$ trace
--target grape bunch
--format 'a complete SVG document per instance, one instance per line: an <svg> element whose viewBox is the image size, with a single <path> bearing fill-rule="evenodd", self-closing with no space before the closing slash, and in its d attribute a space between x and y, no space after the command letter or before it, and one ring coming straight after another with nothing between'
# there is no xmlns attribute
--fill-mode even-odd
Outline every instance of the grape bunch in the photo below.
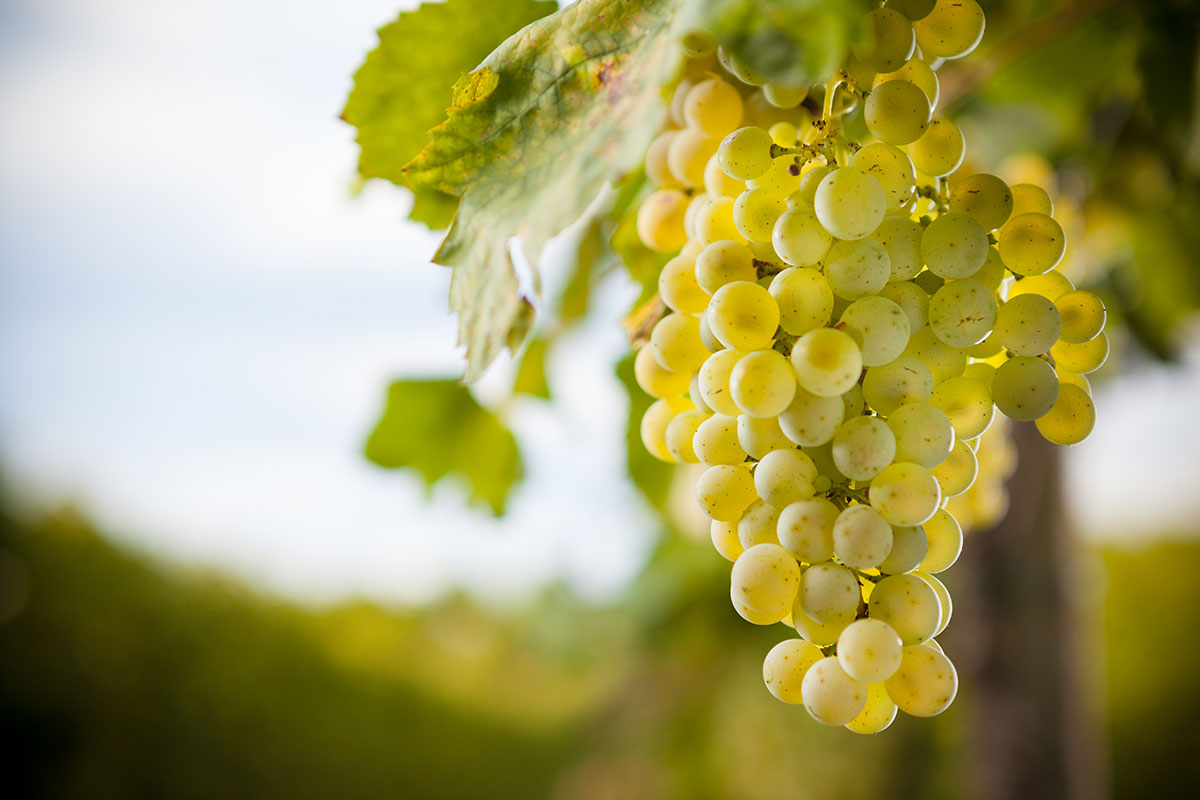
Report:
<svg viewBox="0 0 1200 800"><path fill-rule="evenodd" d="M637 209L637 232L647 248L674 256L662 267L657 286L663 310L635 359L636 381L655 400L640 422L644 447L662 461L702 464L695 490L717 551L732 563L730 598L737 613L755 625L783 623L796 632L768 652L762 669L766 686L782 702L802 704L816 720L866 734L888 728L899 710L922 718L942 713L957 695L957 672L936 641L952 616L951 597L937 575L955 563L963 545L963 528L947 507L971 489L983 461L995 476L1006 470L1004 452L988 456L989 438L1008 445L995 422L995 409L1013 421L1033 421L1046 440L1066 446L1085 439L1096 414L1085 375L1102 365L1108 353L1103 302L1055 271L1067 245L1048 193L1034 184L1009 185L992 174L964 174L965 137L951 120L933 116L939 93L937 66L974 50L984 31L984 15L974 0L891 0L865 17L867 37L824 88L771 83L700 32L684 39L689 64L671 98L671 124L648 148L644 169L655 188Z"/></svg>

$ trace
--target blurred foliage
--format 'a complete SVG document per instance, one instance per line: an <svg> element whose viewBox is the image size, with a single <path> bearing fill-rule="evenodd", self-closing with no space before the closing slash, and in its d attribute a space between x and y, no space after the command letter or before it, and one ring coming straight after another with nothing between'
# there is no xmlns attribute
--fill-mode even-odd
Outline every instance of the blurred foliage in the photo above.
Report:
<svg viewBox="0 0 1200 800"><path fill-rule="evenodd" d="M523 475L522 459L514 437L495 414L479 405L465 385L456 381L442 380L407 380L393 383L388 392L386 406L379 422L368 438L365 449L367 459L386 468L409 468L417 470L429 487L448 474L460 475L468 481L470 501L488 504L495 514L503 513L509 492ZM535 378L526 376L526 382L535 383Z"/></svg>
<svg viewBox="0 0 1200 800"><path fill-rule="evenodd" d="M0 519L0 747L5 755L7 796L26 798L384 798L554 798L558 800L757 800L891 797L936 800L962 797L963 731L971 705L970 685L949 712L934 720L899 719L885 737L863 737L820 726L798 709L776 702L761 685L759 663L784 629L748 626L728 607L724 562L704 544L675 539L662 547L627 599L609 609L584 606L556 587L521 613L498 614L459 596L425 610L388 611L361 602L318 611L291 606L215 576L163 570L113 548L75 514L61 513L28 526ZM1137 552L1104 550L1097 582L1108 589L1096 621L1112 644L1104 654L1116 798L1167 796L1199 779L1190 732L1200 708L1200 645L1188 634L1200 621L1200 545L1194 538Z"/></svg>

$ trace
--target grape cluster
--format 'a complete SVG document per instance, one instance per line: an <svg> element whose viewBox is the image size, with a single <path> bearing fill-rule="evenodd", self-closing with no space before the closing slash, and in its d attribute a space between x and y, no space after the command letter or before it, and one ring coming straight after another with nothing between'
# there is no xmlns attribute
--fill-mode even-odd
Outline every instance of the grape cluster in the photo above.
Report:
<svg viewBox="0 0 1200 800"><path fill-rule="evenodd" d="M962 527L946 506L972 489L982 460L1000 475L1004 459L984 453L997 408L1011 420L1032 421L1049 441L1067 446L1087 437L1096 416L1086 377L1107 358L1104 304L1054 270L1067 245L1048 193L1031 183L1011 186L992 174L961 174L965 140L953 121L933 117L939 91L936 67L973 50L983 34L984 16L974 0L890 2L866 15L867 38L825 88L772 84L700 33L686 38L690 64L671 100L671 125L649 147L644 166L655 189L638 208L637 231L649 249L675 255L661 270L657 289L665 311L634 360L637 381L656 400L642 418L641 437L647 450L662 461L703 464L695 489L717 551L732 562L731 601L740 616L759 626L782 622L797 632L767 653L763 672L767 688L782 701L801 704L820 722L870 734L890 726L898 710L923 718L943 712L957 693L957 671L935 640L950 620L952 599L937 575L955 562L963 545ZM866 124L864 142L846 134L851 119Z"/></svg>

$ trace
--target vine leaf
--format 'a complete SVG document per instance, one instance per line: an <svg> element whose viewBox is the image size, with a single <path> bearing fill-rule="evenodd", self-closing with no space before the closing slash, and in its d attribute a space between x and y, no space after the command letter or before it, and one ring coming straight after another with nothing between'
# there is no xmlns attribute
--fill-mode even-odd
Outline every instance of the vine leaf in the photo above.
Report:
<svg viewBox="0 0 1200 800"><path fill-rule="evenodd" d="M450 0L426 4L404 14L378 31L379 43L355 74L353 87L341 117L356 128L360 152L358 171L363 178L383 178L415 190L414 208L409 217L435 228L445 228L451 221L458 201L455 193L413 187L403 174L403 166L426 145L428 131L443 120L454 82L481 63L506 35L554 11L558 5L551 0Z"/></svg>
<svg viewBox="0 0 1200 800"><path fill-rule="evenodd" d="M405 169L405 177L415 188L461 196L457 215L434 260L453 269L450 308L459 315L459 342L467 347L466 380L477 378L504 346L519 346L525 306L509 251L509 240L516 235L530 264L535 265L545 242L580 217L608 180L616 180L637 165L666 114L659 90L682 57L672 27L676 0L581 0L549 17L535 22L502 44L479 68L456 83L448 119L432 131L430 143Z"/></svg>
<svg viewBox="0 0 1200 800"><path fill-rule="evenodd" d="M479 405L465 385L454 380L402 380L390 385L384 413L365 443L366 458L378 465L389 469L408 468L418 470L428 488L448 474L459 474L469 483L471 503L486 504L496 516L502 514L510 491L523 475L522 459L514 437L495 414Z"/></svg>
<svg viewBox="0 0 1200 800"><path fill-rule="evenodd" d="M685 27L705 28L713 32L721 43L748 64L768 77L784 83L811 83L822 81L838 69L849 47L859 34L862 16L878 3L868 0L690 0L683 15Z"/></svg>

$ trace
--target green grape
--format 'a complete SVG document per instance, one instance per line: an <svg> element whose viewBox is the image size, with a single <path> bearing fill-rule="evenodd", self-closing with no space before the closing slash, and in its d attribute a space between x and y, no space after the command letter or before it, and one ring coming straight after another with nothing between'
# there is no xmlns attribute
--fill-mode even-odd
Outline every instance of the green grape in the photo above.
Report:
<svg viewBox="0 0 1200 800"><path fill-rule="evenodd" d="M800 166L796 158L777 158L767 172L762 176L746 183L748 188L765 190L778 198L786 210L787 206L785 198L797 190L802 179L800 175ZM772 126L773 131L779 126ZM779 123L783 125L788 123Z"/></svg>
<svg viewBox="0 0 1200 800"><path fill-rule="evenodd" d="M868 603L868 614L870 618L886 623L894 629L905 646L918 645L932 638L940 625L942 614L941 605L936 592L930 584L911 574L889 576L880 580L872 591Z"/></svg>
<svg viewBox="0 0 1200 800"><path fill-rule="evenodd" d="M876 619L859 619L847 626L840 635L837 644L837 657L844 671L853 678L868 683L880 683L893 675L900 666L903 646L899 635L886 623Z"/></svg>
<svg viewBox="0 0 1200 800"><path fill-rule="evenodd" d="M812 207L804 204L794 206L779 217L774 226L772 236L772 242L781 259L790 266L812 266L824 258L834 239L819 222Z"/></svg>
<svg viewBox="0 0 1200 800"><path fill-rule="evenodd" d="M656 359L663 368L674 372L686 374L690 382L690 374L698 370L710 353L699 338L698 321L695 317L677 313L665 316L652 328L649 344Z"/></svg>
<svg viewBox="0 0 1200 800"><path fill-rule="evenodd" d="M885 682L887 693L902 712L917 717L931 717L942 713L953 701L957 693L958 679L954 666L945 655L927 646L904 647L900 666L894 675Z"/></svg>
<svg viewBox="0 0 1200 800"><path fill-rule="evenodd" d="M668 451L676 461L683 463L697 463L699 460L695 453L693 445L693 439L699 425L708 418L708 414L697 408L692 408L681 412L674 417L668 425L665 431L664 442Z"/></svg>
<svg viewBox="0 0 1200 800"><path fill-rule="evenodd" d="M962 377L970 378L979 382L987 391L988 402L990 403L990 391L991 383L995 373L996 367L990 363L976 362L967 366ZM955 418L955 413L941 403L935 403L949 415L953 422ZM970 439L975 437L959 436L964 439ZM956 432L960 428L956 424ZM988 424L990 425L990 416Z"/></svg>
<svg viewBox="0 0 1200 800"><path fill-rule="evenodd" d="M741 446L752 459L761 460L769 453L776 450L791 448L795 446L782 432L777 417L754 417L747 414L740 414L737 419L738 440Z"/></svg>
<svg viewBox="0 0 1200 800"><path fill-rule="evenodd" d="M917 275L912 281L924 290L928 295L932 295L945 284L945 280L928 269Z"/></svg>
<svg viewBox="0 0 1200 800"><path fill-rule="evenodd" d="M891 525L910 526L921 525L935 513L941 503L941 492L937 481L928 469L914 463L894 463L874 477L868 491L869 502Z"/></svg>
<svg viewBox="0 0 1200 800"><path fill-rule="evenodd" d="M929 296L921 287L914 283L906 280L898 281L892 280L879 292L879 296L889 299L900 307L908 319L910 332L919 330L927 324L928 320Z"/></svg>
<svg viewBox="0 0 1200 800"><path fill-rule="evenodd" d="M951 497L961 495L973 485L978 473L978 462L974 451L960 440L956 439L946 460L931 470L941 487L943 497Z"/></svg>
<svg viewBox="0 0 1200 800"><path fill-rule="evenodd" d="M955 438L954 430L947 415L931 403L916 402L900 406L886 421L894 436L896 445L895 458L896 462L910 462L932 469L948 457Z"/></svg>
<svg viewBox="0 0 1200 800"><path fill-rule="evenodd" d="M916 141L927 131L931 120L931 104L925 92L915 84L907 80L891 80L876 86L867 96L864 108L864 120L870 133L883 142L893 145L905 145Z"/></svg>
<svg viewBox="0 0 1200 800"><path fill-rule="evenodd" d="M942 612L941 620L935 637L941 634L949 624L953 611L953 607L951 595L943 583L937 578L932 575L916 571L915 575L923 580L933 588L938 597ZM936 641L932 639L929 641L936 645ZM940 644L936 647L941 652Z"/></svg>
<svg viewBox="0 0 1200 800"><path fill-rule="evenodd" d="M929 400L933 387L933 379L929 369L922 361L912 356L902 355L889 363L868 369L862 384L864 399L879 415L890 415L903 404Z"/></svg>
<svg viewBox="0 0 1200 800"><path fill-rule="evenodd" d="M769 170L773 162L771 153L772 141L769 132L761 127L749 126L734 131L722 140L717 151L719 162L724 172L731 177L740 180L750 180L761 177Z"/></svg>
<svg viewBox="0 0 1200 800"><path fill-rule="evenodd" d="M972 439L984 433L991 425L994 414L994 407L988 384L974 377L963 375L946 379L935 386L929 399L930 404L939 409L948 417L958 438L963 440Z"/></svg>
<svg viewBox="0 0 1200 800"><path fill-rule="evenodd" d="M965 139L960 129L951 121L941 118L931 120L924 133L908 146L907 153L918 171L932 177L943 177L957 170L965 158Z"/></svg>
<svg viewBox="0 0 1200 800"><path fill-rule="evenodd" d="M917 43L926 58L934 57L950 59L960 58L972 52L983 37L985 26L984 12L974 0L938 0L933 10L926 16L913 22Z"/></svg>
<svg viewBox="0 0 1200 800"><path fill-rule="evenodd" d="M821 497L790 503L781 511L777 527L778 540L787 552L799 561L811 564L830 560L833 556L833 528L840 512L829 500Z"/></svg>
<svg viewBox="0 0 1200 800"><path fill-rule="evenodd" d="M927 16L934 8L936 0L887 0L886 7L894 9L901 12L911 21L916 21L922 19Z"/></svg>
<svg viewBox="0 0 1200 800"><path fill-rule="evenodd" d="M922 526L926 535L928 550L918 569L923 572L932 574L944 571L955 563L961 553L963 545L963 533L958 521L945 509L940 509Z"/></svg>
<svg viewBox="0 0 1200 800"><path fill-rule="evenodd" d="M688 396L695 407L705 412L707 416L713 413L711 408L705 403L699 389L699 375L697 373L692 375L688 388Z"/></svg>
<svg viewBox="0 0 1200 800"><path fill-rule="evenodd" d="M921 270L923 262L920 250L921 239L924 231L918 223L904 217L885 217L871 236L873 240L881 244L888 254L891 273L890 281L906 281L916 276Z"/></svg>
<svg viewBox="0 0 1200 800"><path fill-rule="evenodd" d="M823 397L837 397L849 390L857 382L862 370L861 354L856 344L848 334L832 328L820 328L805 333L795 342L791 354L791 359L797 374L799 385L809 393Z"/></svg>
<svg viewBox="0 0 1200 800"><path fill-rule="evenodd" d="M1061 327L1060 338L1065 342L1079 344L1097 337L1102 332L1106 322L1106 309L1100 298L1094 294L1085 290L1076 290L1065 294L1056 299L1054 303L1061 317Z"/></svg>
<svg viewBox="0 0 1200 800"><path fill-rule="evenodd" d="M743 193L736 199L733 212L735 224L740 232L750 241L761 243L772 241L772 233L776 220L788 209L783 198L765 188L752 188Z"/></svg>
<svg viewBox="0 0 1200 800"><path fill-rule="evenodd" d="M803 705L812 717L823 724L831 726L845 725L855 719L865 705L868 689L867 684L852 678L845 673L836 657L832 656L821 659L809 668L802 682Z"/></svg>
<svg viewBox="0 0 1200 800"><path fill-rule="evenodd" d="M709 55L715 52L717 45L716 37L707 30L697 29L688 32L681 37L680 44L687 58L696 59Z"/></svg>
<svg viewBox="0 0 1200 800"><path fill-rule="evenodd" d="M748 548L734 563L731 576L731 584L734 590L734 598L742 605L752 610L767 612L790 607L797 593L801 577L801 571L795 559L777 544L761 543Z"/></svg>
<svg viewBox="0 0 1200 800"><path fill-rule="evenodd" d="M684 394L687 390L689 374L673 372L662 367L654 356L652 348L643 346L637 353L634 364L635 379L640 387L649 395L656 398L673 397Z"/></svg>
<svg viewBox="0 0 1200 800"><path fill-rule="evenodd" d="M801 576L796 600L808 617L822 624L836 624L847 625L854 620L861 597L858 580L849 568L830 562L812 565Z"/></svg>
<svg viewBox="0 0 1200 800"><path fill-rule="evenodd" d="M911 23L902 13L893 9L877 8L867 13L863 19L864 39L862 44L854 48L855 55L866 66L876 72L889 72L899 69L913 54L915 47L915 37Z"/></svg>
<svg viewBox="0 0 1200 800"><path fill-rule="evenodd" d="M686 96L683 112L687 125L701 131L708 137L721 138L740 126L744 110L741 95L735 87L720 78L712 78L700 82L690 89Z"/></svg>
<svg viewBox="0 0 1200 800"><path fill-rule="evenodd" d="M854 719L846 723L844 727L855 733L865 735L880 733L891 725L898 713L898 708L887 694L884 684L880 683L869 684L866 701L863 708Z"/></svg>
<svg viewBox="0 0 1200 800"><path fill-rule="evenodd" d="M838 429L833 439L832 455L838 470L853 480L862 481L869 480L893 462L896 451L896 444L893 432L885 422L877 417L859 416L848 420Z"/></svg>
<svg viewBox="0 0 1200 800"><path fill-rule="evenodd" d="M693 451L700 462L708 466L741 464L745 461L747 454L741 446L738 435L736 418L719 414L715 414L699 424L693 438Z"/></svg>
<svg viewBox="0 0 1200 800"><path fill-rule="evenodd" d="M1037 419L1049 411L1057 398L1059 383L1053 367L1044 359L1033 357L1014 357L998 367L993 378L991 394L997 408L1011 419L1018 421L1028 421Z"/></svg>
<svg viewBox="0 0 1200 800"><path fill-rule="evenodd" d="M658 281L659 294L669 309L690 315L698 315L707 307L709 295L697 283L695 272L695 259L681 255L673 258L665 265L660 273Z"/></svg>
<svg viewBox="0 0 1200 800"><path fill-rule="evenodd" d="M830 442L843 419L843 402L838 394L826 397L815 395L798 386L794 399L787 409L778 416L781 429L790 441L803 446L817 446Z"/></svg>
<svg viewBox="0 0 1200 800"><path fill-rule="evenodd" d="M688 201L687 196L681 192L673 189L658 190L647 197L639 208L636 220L636 225L639 238L648 248L657 252L673 252L679 250L687 240L684 224Z"/></svg>
<svg viewBox="0 0 1200 800"><path fill-rule="evenodd" d="M765 455L754 470L755 483L759 496L767 503L776 508L783 508L792 503L810 499L814 495L813 484L817 477L817 469L809 456L797 449L783 449L770 452Z"/></svg>
<svg viewBox="0 0 1200 800"><path fill-rule="evenodd" d="M706 193L712 198L736 198L741 192L745 191L746 186L745 182L728 176L721 167L718 154L713 154L707 163L705 168L703 184Z"/></svg>
<svg viewBox="0 0 1200 800"><path fill-rule="evenodd" d="M834 526L833 537L835 555L846 565L855 569L868 569L876 567L886 559L893 546L893 530L885 519L872 507L865 505L851 505L841 512ZM856 609L860 594L858 583L854 581L854 606Z"/></svg>
<svg viewBox="0 0 1200 800"><path fill-rule="evenodd" d="M1058 365L1069 371L1086 375L1100 368L1107 360L1110 348L1107 334L1102 333L1093 339L1080 343L1072 343L1060 341L1053 345L1049 353Z"/></svg>
<svg viewBox="0 0 1200 800"><path fill-rule="evenodd" d="M659 134L653 141L649 147L645 158L645 166L646 174L657 187L664 189L670 189L679 187L679 182L671 172L668 165L667 156L670 145L677 134L678 130L668 130Z"/></svg>
<svg viewBox="0 0 1200 800"><path fill-rule="evenodd" d="M989 247L983 266L971 277L987 287L989 291L994 293L998 291L1006 275L1006 268L995 247Z"/></svg>
<svg viewBox="0 0 1200 800"><path fill-rule="evenodd" d="M787 608L777 610L770 612L762 612L749 609L737 601L735 589L731 586L730 598L733 606L738 615L751 624L760 625L770 625L781 622L786 622L789 612Z"/></svg>
<svg viewBox="0 0 1200 800"><path fill-rule="evenodd" d="M860 385L855 385L842 395L842 398L845 408L843 416L843 422L864 413L865 403Z"/></svg>
<svg viewBox="0 0 1200 800"><path fill-rule="evenodd" d="M705 404L719 414L729 417L736 417L740 412L730 393L730 376L734 366L744 354L742 351L723 349L709 355L699 371L699 391Z"/></svg>
<svg viewBox="0 0 1200 800"><path fill-rule="evenodd" d="M965 348L983 341L991 332L997 320L998 311L995 297L989 289L976 279L950 280L934 294L930 301L928 312L929 326L938 339L952 347Z"/></svg>
<svg viewBox="0 0 1200 800"><path fill-rule="evenodd" d="M737 281L745 281L752 282L757 280L757 272L753 262L753 255L748 247L735 241L723 240L713 242L705 246L695 259L695 276L698 286L708 294L713 294L724 285ZM709 300L705 297L706 306Z"/></svg>
<svg viewBox="0 0 1200 800"><path fill-rule="evenodd" d="M999 233L999 253L1007 267L1016 275L1038 275L1049 271L1061 261L1066 249L1065 235L1060 225L1049 216L1037 213L1027 213L1012 218Z"/></svg>
<svg viewBox="0 0 1200 800"><path fill-rule="evenodd" d="M979 173L963 179L954 186L950 196L950 207L954 212L964 213L973 218L987 231L992 231L1001 227L1009 218L1012 213L1014 205L1013 195L1007 184L1001 179L991 174Z"/></svg>
<svg viewBox="0 0 1200 800"><path fill-rule="evenodd" d="M1005 348L1019 356L1035 356L1047 352L1058 339L1061 328L1061 319L1055 304L1040 295L1030 293L1017 296L1006 302L1000 309L996 320L995 333L998 340Z"/></svg>
<svg viewBox="0 0 1200 800"><path fill-rule="evenodd" d="M720 139L713 138L696 128L688 127L679 131L668 146L667 159L669 170L684 187L702 186L704 170L708 160L717 150Z"/></svg>
<svg viewBox="0 0 1200 800"><path fill-rule="evenodd" d="M1070 280L1060 273L1052 271L1042 274L1023 277L1015 281L1009 289L1008 295L1010 300L1015 297L1024 294L1037 294L1050 300L1055 301L1064 294L1075 290Z"/></svg>
<svg viewBox="0 0 1200 800"><path fill-rule="evenodd" d="M715 242L726 240L744 243L745 239L737 229L733 219L734 200L727 197L717 197L711 199L697 215L694 221L694 234L699 244L706 246Z"/></svg>
<svg viewBox="0 0 1200 800"><path fill-rule="evenodd" d="M767 82L763 87L764 94L768 102L773 106L783 109L793 109L806 99L809 93L809 87L803 84L789 85L773 82Z"/></svg>
<svg viewBox="0 0 1200 800"><path fill-rule="evenodd" d="M891 80L905 80L917 85L927 95L931 108L935 108L939 99L940 89L939 81L934 71L919 56L914 56L896 70L877 74L873 79L873 88Z"/></svg>
<svg viewBox="0 0 1200 800"><path fill-rule="evenodd" d="M788 121L780 121L772 125L767 129L774 143L778 144L783 147L795 147L800 138L798 125ZM792 189L798 188L799 176L802 169L799 157L795 157L790 161L786 159L781 160L790 166L794 163L796 182L797 186ZM806 87L798 87L806 92ZM788 174L793 174L790 168ZM776 163L781 163L777 158Z"/></svg>
<svg viewBox="0 0 1200 800"><path fill-rule="evenodd" d="M826 278L815 269L792 267L779 272L771 281L769 291L778 304L780 312L780 327L790 335L799 335L824 326L829 322L834 304L833 292Z"/></svg>
<svg viewBox="0 0 1200 800"><path fill-rule="evenodd" d="M696 496L701 508L710 518L725 521L734 521L739 519L744 511L757 497L750 469L743 465L718 464L709 467L699 476L696 486Z"/></svg>
<svg viewBox="0 0 1200 800"><path fill-rule="evenodd" d="M707 194L700 193L694 196L690 202L685 212L684 224L685 232L689 239L689 243L696 238L696 222L700 215L712 200Z"/></svg>
<svg viewBox="0 0 1200 800"><path fill-rule="evenodd" d="M1013 203L1012 216L1017 216L1026 213L1040 213L1047 216L1053 216L1053 203L1049 195L1042 187L1032 184L1025 183L1013 185L1011 189L1013 196Z"/></svg>
<svg viewBox="0 0 1200 800"><path fill-rule="evenodd" d="M893 544L888 556L877 566L883 574L902 574L910 572L916 568L926 556L928 544L924 530L921 526L894 526L892 530Z"/></svg>
<svg viewBox="0 0 1200 800"><path fill-rule="evenodd" d="M859 345L864 366L873 367L888 363L900 356L908 342L910 333L908 319L904 311L893 301L879 296L868 296L852 302L842 314L840 320L843 330L851 335Z"/></svg>
<svg viewBox="0 0 1200 800"><path fill-rule="evenodd" d="M764 349L747 353L736 364L730 374L730 387L732 398L741 411L752 416L766 418L775 417L789 406L797 389L795 374L786 356L775 350Z"/></svg>
<svg viewBox="0 0 1200 800"><path fill-rule="evenodd" d="M774 299L766 289L756 283L745 281L735 281L719 288L713 295L707 311L711 328L718 340L727 347L745 350L763 349L769 346L777 330L779 319L779 309Z"/></svg>
<svg viewBox="0 0 1200 800"><path fill-rule="evenodd" d="M763 665L763 679L766 686L773 696L786 703L799 704L803 703L802 683L805 675L812 666L823 658L821 650L816 646L801 639L792 638L783 641L776 645L768 652Z"/></svg>
<svg viewBox="0 0 1200 800"><path fill-rule="evenodd" d="M676 461L667 448L665 440L666 430L675 415L688 407L681 399L661 399L650 405L643 415L640 425L640 433L643 445L652 456L664 462L672 463Z"/></svg>
<svg viewBox="0 0 1200 800"><path fill-rule="evenodd" d="M946 344L939 339L927 325L912 335L906 348L904 354L918 358L929 368L935 384L961 375L966 367L966 356L961 350Z"/></svg>
<svg viewBox="0 0 1200 800"><path fill-rule="evenodd" d="M726 70L743 83L754 86L761 86L767 82L767 78L755 69L746 64L744 60L733 53L723 46L719 46L717 50L719 62Z"/></svg>
<svg viewBox="0 0 1200 800"><path fill-rule="evenodd" d="M710 520L710 537L714 547L718 553L728 561L735 561L744 550L738 537L737 524L715 520Z"/></svg>
<svg viewBox="0 0 1200 800"><path fill-rule="evenodd" d="M968 278L981 268L988 255L989 245L986 232L974 218L960 213L948 213L933 221L924 231L921 242L922 257L929 270L938 276L947 279Z"/></svg>
<svg viewBox="0 0 1200 800"><path fill-rule="evenodd" d="M887 250L872 238L835 242L828 252L824 262L825 275L835 295L848 300L854 300L878 293L887 283L890 276L890 266Z"/></svg>
<svg viewBox="0 0 1200 800"><path fill-rule="evenodd" d="M994 330L982 341L965 349L966 353L974 359L989 359L999 355L1004 349Z"/></svg>
<svg viewBox="0 0 1200 800"><path fill-rule="evenodd" d="M808 168L802 172L800 184L796 191L788 197L789 206L804 205L813 206L815 201L815 193L821 182L835 168L828 165L811 162Z"/></svg>
<svg viewBox="0 0 1200 800"><path fill-rule="evenodd" d="M898 148L884 143L873 143L865 146L852 156L848 166L859 169L875 177L884 189L888 211L896 211L903 207L912 197L915 191L915 172L912 163L904 152Z"/></svg>
<svg viewBox="0 0 1200 800"><path fill-rule="evenodd" d="M681 127L685 126L686 122L683 116L683 110L688 92L696 84L689 78L685 76L678 83L673 91L669 106L669 119L675 125Z"/></svg>
<svg viewBox="0 0 1200 800"><path fill-rule="evenodd" d="M1083 375L1066 370L1059 366L1056 366L1056 373L1059 377L1060 383L1078 386L1091 396L1091 388L1090 383L1087 378Z"/></svg>
<svg viewBox="0 0 1200 800"><path fill-rule="evenodd" d="M743 513L737 524L737 531L738 539L744 550L759 544L778 544L776 532L778 521L779 511L760 499L756 499ZM767 611L774 609L756 609Z"/></svg>
<svg viewBox="0 0 1200 800"><path fill-rule="evenodd" d="M842 167L831 171L821 179L814 193L813 204L816 215L822 226L836 238L848 240L861 239L869 235L878 227L884 216L887 206L887 196L881 184L874 176L854 167Z"/></svg>
<svg viewBox="0 0 1200 800"><path fill-rule="evenodd" d="M1061 383L1059 389L1059 394L1052 408L1035 422L1037 429L1047 441L1059 445L1073 445L1083 441L1091 432L1095 424L1096 413L1094 403L1086 390L1075 384Z"/></svg>

